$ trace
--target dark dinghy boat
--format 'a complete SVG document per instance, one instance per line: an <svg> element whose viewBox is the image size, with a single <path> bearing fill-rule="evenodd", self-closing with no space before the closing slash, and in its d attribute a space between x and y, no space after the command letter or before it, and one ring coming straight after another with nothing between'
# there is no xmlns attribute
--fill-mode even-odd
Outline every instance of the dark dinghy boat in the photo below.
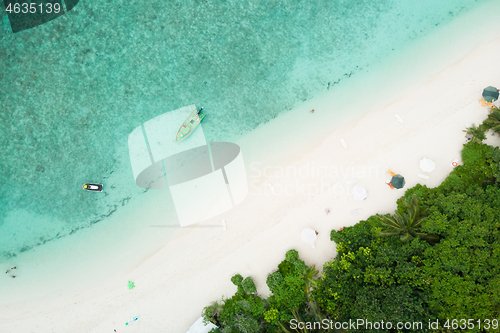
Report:
<svg viewBox="0 0 500 333"><path fill-rule="evenodd" d="M81 187L85 190L90 191L102 192L103 190L103 184L86 183Z"/></svg>

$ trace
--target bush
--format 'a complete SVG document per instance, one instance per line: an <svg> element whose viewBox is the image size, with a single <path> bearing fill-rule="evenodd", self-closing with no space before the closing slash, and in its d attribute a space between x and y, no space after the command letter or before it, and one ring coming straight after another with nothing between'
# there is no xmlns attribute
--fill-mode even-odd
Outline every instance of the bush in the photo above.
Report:
<svg viewBox="0 0 500 333"><path fill-rule="evenodd" d="M275 308L279 312L277 316L279 321L286 322L293 318L292 310L297 310L300 312L304 311L306 307L307 295L305 291L305 280L299 276L286 276L278 287L274 290L273 294L269 299L270 308Z"/></svg>
<svg viewBox="0 0 500 333"><path fill-rule="evenodd" d="M236 328L237 332L240 333L254 333L263 332L263 328L257 320L249 316L243 315L238 315L235 320L234 328ZM229 331L227 332L233 332L231 331L233 330Z"/></svg>
<svg viewBox="0 0 500 333"><path fill-rule="evenodd" d="M253 294L256 293L256 287L253 281L250 277L246 277L241 284L242 287L245 293L249 294Z"/></svg>
<svg viewBox="0 0 500 333"><path fill-rule="evenodd" d="M234 285L239 287L241 284L243 280L243 277L239 274L234 275L231 279L231 281Z"/></svg>
<svg viewBox="0 0 500 333"><path fill-rule="evenodd" d="M290 262L290 263L294 262L299 259L299 256L298 251L294 250L296 249L292 249L288 251L287 252L285 256L285 261Z"/></svg>
<svg viewBox="0 0 500 333"><path fill-rule="evenodd" d="M279 313L277 309L272 308L270 309L264 313L264 317L266 321L266 322L275 324L277 327L278 323L278 315Z"/></svg>
<svg viewBox="0 0 500 333"><path fill-rule="evenodd" d="M215 301L215 302L210 303L212 304L204 308L202 312L203 321L206 325L210 322L218 326L220 326L220 324L218 320L218 317L223 310L223 305Z"/></svg>
<svg viewBox="0 0 500 333"><path fill-rule="evenodd" d="M253 280L248 276L245 280L240 274L236 274L231 278L231 282L239 288L232 298L223 299L221 303L215 302L209 306L204 308L202 314L205 323L209 321L220 327L211 331L211 333L238 333L242 332L251 333L263 332L263 326L265 322L264 318L264 314L266 307L264 300L255 294L256 288Z"/></svg>
<svg viewBox="0 0 500 333"><path fill-rule="evenodd" d="M285 260L281 262L278 266L279 271L283 277L289 276L299 276L308 266L301 260L299 258L298 252L293 249L287 252L285 256Z"/></svg>
<svg viewBox="0 0 500 333"><path fill-rule="evenodd" d="M500 189L496 186L488 186L483 189L482 183L481 186L464 188L462 193L457 192L441 197L441 200L435 202L435 212L427 222L427 228L438 231L443 239L440 243L426 250L422 259L424 264L423 269L432 295L427 302L438 318L460 318L464 316L472 318L498 317L500 306L500 281L498 277L500 273Z"/></svg>
<svg viewBox="0 0 500 333"><path fill-rule="evenodd" d="M341 231L332 230L330 234L330 239L337 244L337 251L339 251L339 244L342 244L341 248L347 251L356 251L360 247L366 247L371 244L372 240L375 236L374 230L374 226L378 224L379 225L380 219L376 217L372 216L366 221L360 221L357 225L350 227L346 227Z"/></svg>
<svg viewBox="0 0 500 333"><path fill-rule="evenodd" d="M271 292L274 292L277 288L283 281L283 275L278 271L277 271L268 275L267 280L266 278L266 283L269 288Z"/></svg>
<svg viewBox="0 0 500 333"><path fill-rule="evenodd" d="M241 332L238 328L242 323L246 323L249 321L241 318L242 316L252 318L260 325L264 323L264 313L266 309L264 302L259 296L253 295L248 295L240 293L236 293L233 297L224 300L223 308L217 318L222 332L232 332L231 329L235 332Z"/></svg>

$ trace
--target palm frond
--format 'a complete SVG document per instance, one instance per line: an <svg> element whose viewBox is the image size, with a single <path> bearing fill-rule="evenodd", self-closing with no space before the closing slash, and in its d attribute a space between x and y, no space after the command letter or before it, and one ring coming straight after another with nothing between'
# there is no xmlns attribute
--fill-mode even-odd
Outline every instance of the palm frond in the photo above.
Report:
<svg viewBox="0 0 500 333"><path fill-rule="evenodd" d="M400 241L402 242L406 242L412 239L413 238L409 233L405 233L400 236Z"/></svg>
<svg viewBox="0 0 500 333"><path fill-rule="evenodd" d="M395 229L398 229L402 227L398 220L395 219L395 217L382 216L381 218L383 226L388 227Z"/></svg>
<svg viewBox="0 0 500 333"><path fill-rule="evenodd" d="M435 240L437 236L431 236L424 232L421 232L420 229L425 221L425 217L427 216L427 209L421 208L420 201L417 195L413 194L410 200L404 197L401 200L401 205L403 208L403 212L397 212L392 216L380 216L381 223L385 228L385 230L378 231L377 236L381 237L385 237L397 235L402 242L406 242L416 237L419 237L423 239Z"/></svg>
<svg viewBox="0 0 500 333"><path fill-rule="evenodd" d="M471 135L471 142L480 143L484 140L486 139L486 137L485 133L487 130L486 126L482 124L478 126L477 127L474 123L473 125L465 130L463 131L466 132L470 137Z"/></svg>
<svg viewBox="0 0 500 333"><path fill-rule="evenodd" d="M388 236L399 235L401 232L398 230L386 230L382 231L379 231L377 234L377 236Z"/></svg>

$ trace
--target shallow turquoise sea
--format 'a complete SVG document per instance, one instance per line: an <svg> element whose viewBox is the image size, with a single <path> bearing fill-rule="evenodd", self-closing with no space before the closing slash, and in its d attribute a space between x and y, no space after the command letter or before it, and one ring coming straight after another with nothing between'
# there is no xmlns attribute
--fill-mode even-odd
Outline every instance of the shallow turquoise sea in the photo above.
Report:
<svg viewBox="0 0 500 333"><path fill-rule="evenodd" d="M209 0L163 1L106 1L82 0L67 14L37 27L12 34L7 15L2 14L0 24L0 184L0 261L10 261L21 253L101 223L145 190L135 185L128 156L127 137L132 130L146 121L165 112L194 103L205 108L207 115L203 127L207 141L232 141L302 102L336 87L361 71L376 65L385 57L488 0L393 0L237 1ZM86 182L103 182L107 190L101 194L82 192L81 185Z"/></svg>

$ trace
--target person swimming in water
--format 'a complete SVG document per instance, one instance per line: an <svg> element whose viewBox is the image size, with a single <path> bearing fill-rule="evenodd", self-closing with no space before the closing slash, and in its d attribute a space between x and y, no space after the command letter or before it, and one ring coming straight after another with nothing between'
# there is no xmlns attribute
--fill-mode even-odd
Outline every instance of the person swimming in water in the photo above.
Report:
<svg viewBox="0 0 500 333"><path fill-rule="evenodd" d="M16 266L12 267L11 266L11 270L13 270L17 268ZM9 273L10 270L7 269L5 273L7 273L5 274Z"/></svg>

